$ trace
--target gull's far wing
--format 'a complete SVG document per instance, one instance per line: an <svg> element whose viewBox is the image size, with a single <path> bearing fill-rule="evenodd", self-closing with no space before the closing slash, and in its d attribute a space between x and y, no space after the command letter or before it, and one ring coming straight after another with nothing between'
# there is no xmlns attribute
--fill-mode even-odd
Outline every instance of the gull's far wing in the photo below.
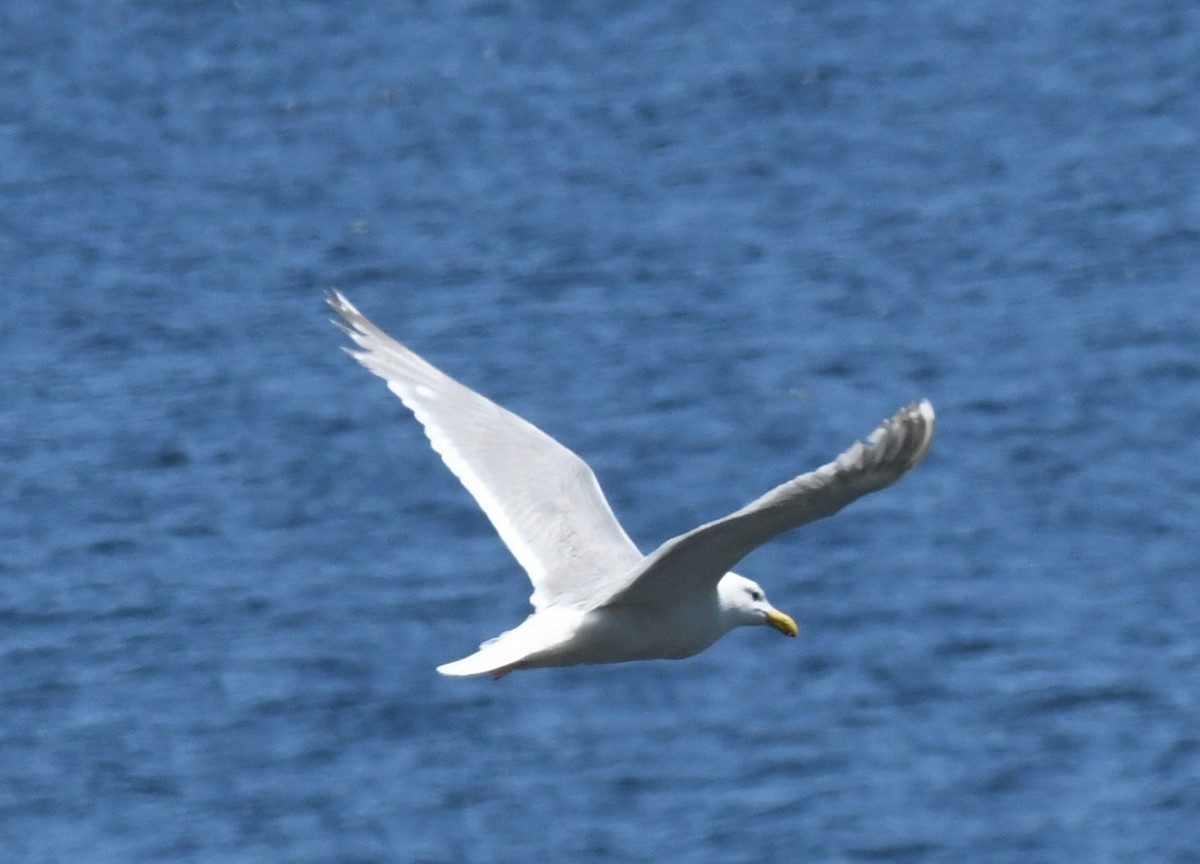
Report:
<svg viewBox="0 0 1200 864"><path fill-rule="evenodd" d="M902 409L873 432L866 443L857 442L832 462L781 485L736 512L667 541L647 557L626 586L618 590L607 603L657 603L661 597L673 595L704 583L714 584L749 552L776 536L803 524L832 515L861 496L888 486L922 461L932 442L936 423L933 408L926 399Z"/></svg>
<svg viewBox="0 0 1200 864"><path fill-rule="evenodd" d="M445 375L374 325L337 291L328 294L328 302L349 324L342 328L359 348L345 350L382 379L420 421L435 451L474 497L512 553L528 574L534 588L533 606L594 606L598 595L611 594L611 583L625 577L643 557L615 518L590 468L577 455L526 421Z"/></svg>

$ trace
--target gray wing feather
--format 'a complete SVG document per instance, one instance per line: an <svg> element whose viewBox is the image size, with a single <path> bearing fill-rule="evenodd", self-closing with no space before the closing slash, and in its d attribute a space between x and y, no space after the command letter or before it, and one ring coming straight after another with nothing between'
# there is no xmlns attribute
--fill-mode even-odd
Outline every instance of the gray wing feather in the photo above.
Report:
<svg viewBox="0 0 1200 864"><path fill-rule="evenodd" d="M643 557L614 516L593 473L582 459L531 424L450 378L396 341L362 315L342 294L329 293L328 302L348 323L341 327L359 348L346 350L361 364L382 378L421 423L434 449L479 504L534 585L533 606L595 606L595 597L611 595L610 583L624 579Z"/></svg>
<svg viewBox="0 0 1200 864"><path fill-rule="evenodd" d="M647 557L626 586L618 590L608 603L656 603L660 598L705 583L713 584L750 552L777 535L835 513L862 496L890 485L922 461L932 444L935 426L934 409L926 399L902 409L873 432L866 443L857 442L832 462L778 486L736 512L667 541Z"/></svg>

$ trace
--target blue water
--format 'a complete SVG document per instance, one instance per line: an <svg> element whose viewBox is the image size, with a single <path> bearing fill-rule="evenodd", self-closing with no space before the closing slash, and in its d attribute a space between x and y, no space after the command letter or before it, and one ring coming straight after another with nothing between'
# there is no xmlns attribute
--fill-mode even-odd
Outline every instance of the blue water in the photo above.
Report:
<svg viewBox="0 0 1200 864"><path fill-rule="evenodd" d="M782 2L92 3L0 3L0 360L0 857L7 862L1117 862L1200 862L1200 5L1175 2ZM630 534L646 549L826 460L903 403L928 395L940 416L931 458L897 486L759 550L742 565L803 628L800 640L744 629L693 660L514 674L501 682L441 679L432 670L524 617L529 584L387 389L342 354L321 297L332 286L445 369L543 427L589 459Z"/></svg>

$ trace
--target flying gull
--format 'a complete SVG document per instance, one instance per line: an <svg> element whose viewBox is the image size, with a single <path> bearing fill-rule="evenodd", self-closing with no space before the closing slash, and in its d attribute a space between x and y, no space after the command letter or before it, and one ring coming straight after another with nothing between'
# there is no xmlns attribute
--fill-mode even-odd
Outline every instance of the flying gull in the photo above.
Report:
<svg viewBox="0 0 1200 864"><path fill-rule="evenodd" d="M760 585L729 570L749 553L778 534L835 513L863 495L887 487L923 460L933 440L936 417L926 399L905 407L833 461L782 484L737 511L666 541L647 556L640 552L615 518L592 471L580 457L523 419L459 383L387 335L337 291L331 291L327 301L347 323L339 325L358 347L345 349L366 368L383 379L421 423L435 451L476 500L532 582L534 612L519 626L483 643L475 653L437 668L444 676L490 675L497 679L516 669L688 657L703 651L729 631L743 625L768 625L790 637L799 631L793 619L770 604Z"/></svg>

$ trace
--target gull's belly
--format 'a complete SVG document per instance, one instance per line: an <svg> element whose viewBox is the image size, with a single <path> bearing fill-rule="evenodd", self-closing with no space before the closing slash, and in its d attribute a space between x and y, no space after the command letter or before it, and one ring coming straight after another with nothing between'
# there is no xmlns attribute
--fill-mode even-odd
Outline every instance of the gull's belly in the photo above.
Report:
<svg viewBox="0 0 1200 864"><path fill-rule="evenodd" d="M726 631L720 626L715 601L667 609L651 609L639 606L606 607L589 613L583 617L575 634L547 656L545 665L559 665L618 662L654 659L679 659L699 653L715 642Z"/></svg>

